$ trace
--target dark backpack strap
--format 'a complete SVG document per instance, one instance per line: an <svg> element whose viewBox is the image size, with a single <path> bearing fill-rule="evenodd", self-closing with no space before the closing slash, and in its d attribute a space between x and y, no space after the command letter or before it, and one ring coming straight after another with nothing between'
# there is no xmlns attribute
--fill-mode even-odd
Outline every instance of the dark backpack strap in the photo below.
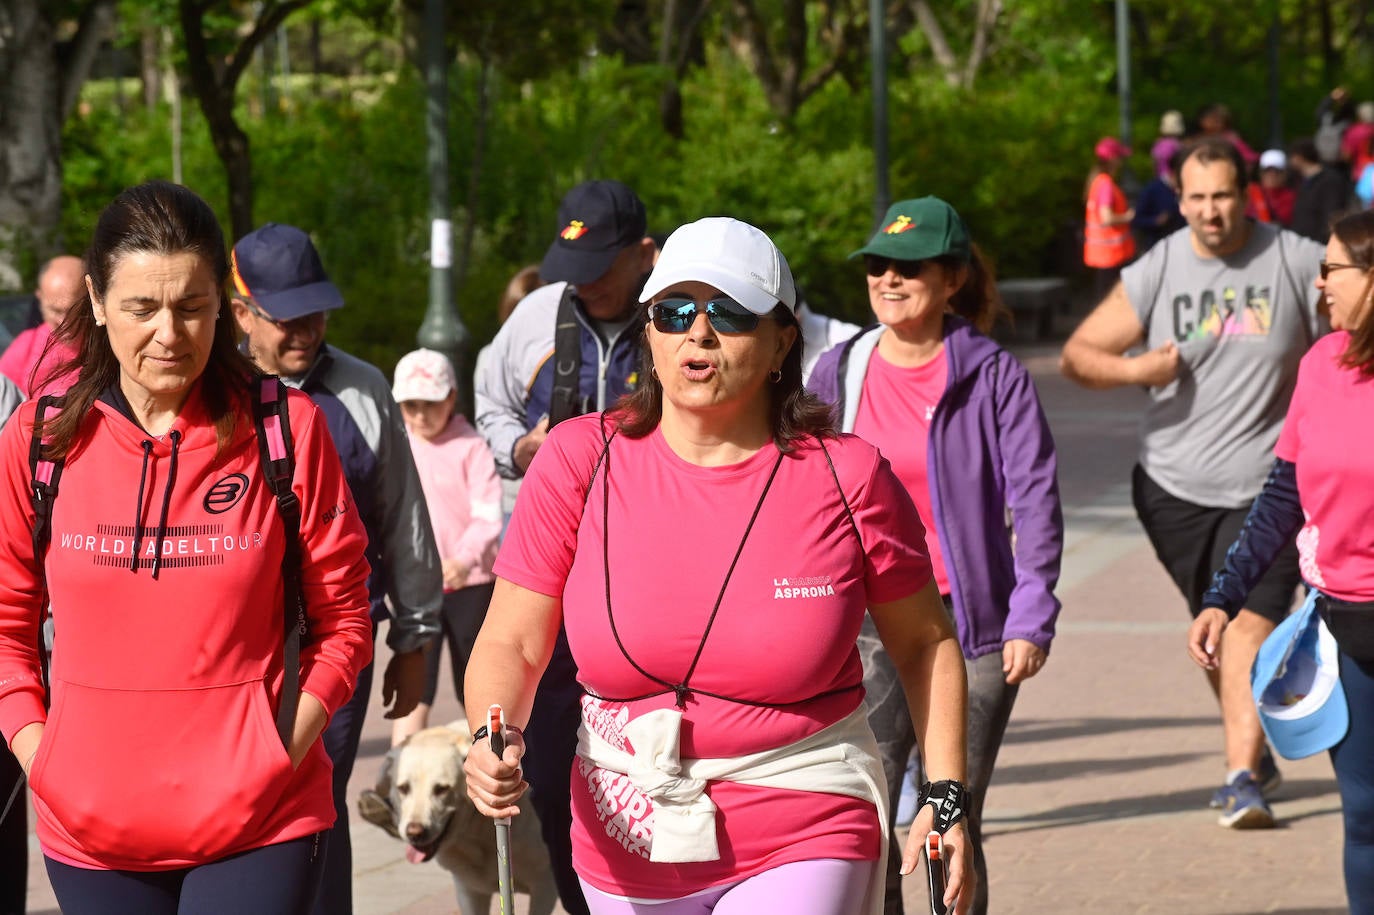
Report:
<svg viewBox="0 0 1374 915"><path fill-rule="evenodd" d="M582 331L577 315L571 284L566 284L558 305L554 341L553 367L554 374L549 409L549 428L583 413L580 391L580 377L582 362Z"/></svg>
<svg viewBox="0 0 1374 915"><path fill-rule="evenodd" d="M44 428L46 416L50 410L59 409L62 402L61 396L45 395L38 400L32 429L29 456L31 483L30 493L34 517L32 536L35 565L39 579L41 596L38 647L45 698L48 686L49 658L44 630L49 616L49 603L45 569L45 558L51 535L52 511L64 465L63 459L48 459L43 453L45 443Z"/></svg>
<svg viewBox="0 0 1374 915"><path fill-rule="evenodd" d="M276 376L264 376L256 381L254 387L254 419L264 477L276 499L283 526L285 541L282 568L284 607L283 681L276 721L278 733L285 747L290 747L300 690L300 649L302 640L307 633L307 622L300 575L302 559L299 537L302 507L292 487L294 468L294 453L285 385Z"/></svg>

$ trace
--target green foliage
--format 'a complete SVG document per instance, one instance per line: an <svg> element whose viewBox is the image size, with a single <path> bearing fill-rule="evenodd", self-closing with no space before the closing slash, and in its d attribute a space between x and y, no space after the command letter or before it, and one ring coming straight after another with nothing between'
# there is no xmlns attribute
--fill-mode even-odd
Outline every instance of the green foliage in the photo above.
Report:
<svg viewBox="0 0 1374 915"><path fill-rule="evenodd" d="M831 80L782 124L749 66L732 52L729 18L708 18L702 30L705 63L689 70L681 83L686 136L676 142L662 129L658 103L670 73L589 50L613 3L495 4L463 0L450 4L451 45L458 49L451 79L449 150L460 314L479 346L496 331L495 305L511 273L540 258L554 233L557 201L570 185L592 177L617 177L638 190L648 206L651 232L663 233L701 216L727 214L754 222L774 236L816 307L861 323L869 319L861 269L846 256L865 241L874 226L871 102L863 79ZM253 144L256 219L297 224L314 234L329 272L350 303L330 323L331 340L388 370L413 343L428 297L428 228L423 88L416 71L356 74L399 59L401 8L417 9L412 0L318 0L290 21L292 54L302 54L309 27L320 24L324 71L351 77L297 74L281 111L261 111L255 67L245 75L238 115ZM951 87L932 59L928 38L909 18L894 24L889 82L891 193L894 200L935 193L958 207L1003 277L1073 271L1077 252L1056 256L1081 218L1081 192L1094 140L1118 130L1112 4L1020 0L1006 6L971 89ZM1226 100L1253 146L1267 135L1267 27L1276 10L1283 26L1281 102L1289 137L1308 129L1328 71L1358 88L1370 73L1370 49L1355 34L1339 34L1336 68L1318 52L1316 16L1304 0L1270 0L1245 17L1202 0L1134 0L1135 172L1144 176L1160 111ZM120 110L106 84L87 86L90 111L66 125L63 231L74 244L86 237L99 209L124 186L171 173L171 136L167 111ZM226 183L197 107L187 99L184 134L185 181L226 216ZM963 59L972 47L974 0L932 3L955 55ZM160 22L172 0L122 0L127 22L141 10ZM1356 0L1328 0L1334 15L1353 21Z"/></svg>

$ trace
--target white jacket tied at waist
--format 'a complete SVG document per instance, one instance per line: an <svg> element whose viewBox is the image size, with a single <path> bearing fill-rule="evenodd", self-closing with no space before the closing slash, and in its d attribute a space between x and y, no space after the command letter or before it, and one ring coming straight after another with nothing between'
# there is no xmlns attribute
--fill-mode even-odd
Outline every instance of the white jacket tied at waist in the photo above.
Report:
<svg viewBox="0 0 1374 915"><path fill-rule="evenodd" d="M654 806L650 861L672 863L719 860L715 821L716 806L704 792L707 781L720 780L776 788L846 795L875 804L882 847L861 913L881 915L888 840L886 782L875 739L868 726L863 705L838 722L800 741L773 749L733 758L681 759L679 742L682 713L676 709L660 709L635 718L624 727L623 736L637 750L633 755L615 747L588 728L585 717L579 729L578 756L596 767L626 775L638 790L652 800Z"/></svg>

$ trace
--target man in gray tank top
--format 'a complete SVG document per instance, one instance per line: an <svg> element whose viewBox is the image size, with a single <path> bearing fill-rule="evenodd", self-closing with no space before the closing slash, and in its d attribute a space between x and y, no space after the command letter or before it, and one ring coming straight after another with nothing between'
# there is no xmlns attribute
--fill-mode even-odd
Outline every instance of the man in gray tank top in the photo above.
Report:
<svg viewBox="0 0 1374 915"><path fill-rule="evenodd" d="M1302 355L1326 328L1316 308L1319 297L1313 287L1325 249L1283 229L1245 219L1245 170L1238 152L1223 140L1204 140L1187 152L1180 169L1180 209L1189 225L1166 238L1123 272L1121 280L1065 343L1060 368L1068 378L1093 389L1142 384L1150 398L1142 420L1142 442L1131 485L1137 514L1159 558L1197 616L1213 571L1219 568L1269 470ZM1258 647L1289 610L1299 579L1296 553L1291 544L1250 596L1220 648L1220 669L1206 672L1222 709L1227 774L1211 805L1221 809L1220 824L1233 828L1266 828L1275 823L1263 793L1277 787L1280 777L1265 742L1250 692L1249 671Z"/></svg>

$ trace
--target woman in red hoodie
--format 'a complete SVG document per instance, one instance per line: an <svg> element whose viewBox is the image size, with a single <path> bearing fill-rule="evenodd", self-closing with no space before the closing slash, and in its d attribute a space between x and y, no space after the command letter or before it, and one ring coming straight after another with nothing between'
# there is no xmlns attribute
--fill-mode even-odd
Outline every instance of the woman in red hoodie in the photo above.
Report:
<svg viewBox="0 0 1374 915"><path fill-rule="evenodd" d="M0 729L30 781L47 871L64 913L309 912L323 859L322 835L334 822L328 759L318 738L331 712L347 700L371 651L363 532L322 415L307 397L290 390L285 405L295 466L291 489L300 503L299 578L309 632L300 649L298 705L277 730L277 707L297 694L284 684L284 520L263 468L253 413L255 373L237 349L226 290L229 271L224 240L211 208L186 188L155 181L122 192L100 216L86 260L86 294L56 333L76 350L77 382L42 417L43 458L61 462L60 497L51 501L50 541L35 557L30 447L38 406L27 402L0 435ZM41 662L41 615L45 602L53 608L53 647L46 685Z"/></svg>

